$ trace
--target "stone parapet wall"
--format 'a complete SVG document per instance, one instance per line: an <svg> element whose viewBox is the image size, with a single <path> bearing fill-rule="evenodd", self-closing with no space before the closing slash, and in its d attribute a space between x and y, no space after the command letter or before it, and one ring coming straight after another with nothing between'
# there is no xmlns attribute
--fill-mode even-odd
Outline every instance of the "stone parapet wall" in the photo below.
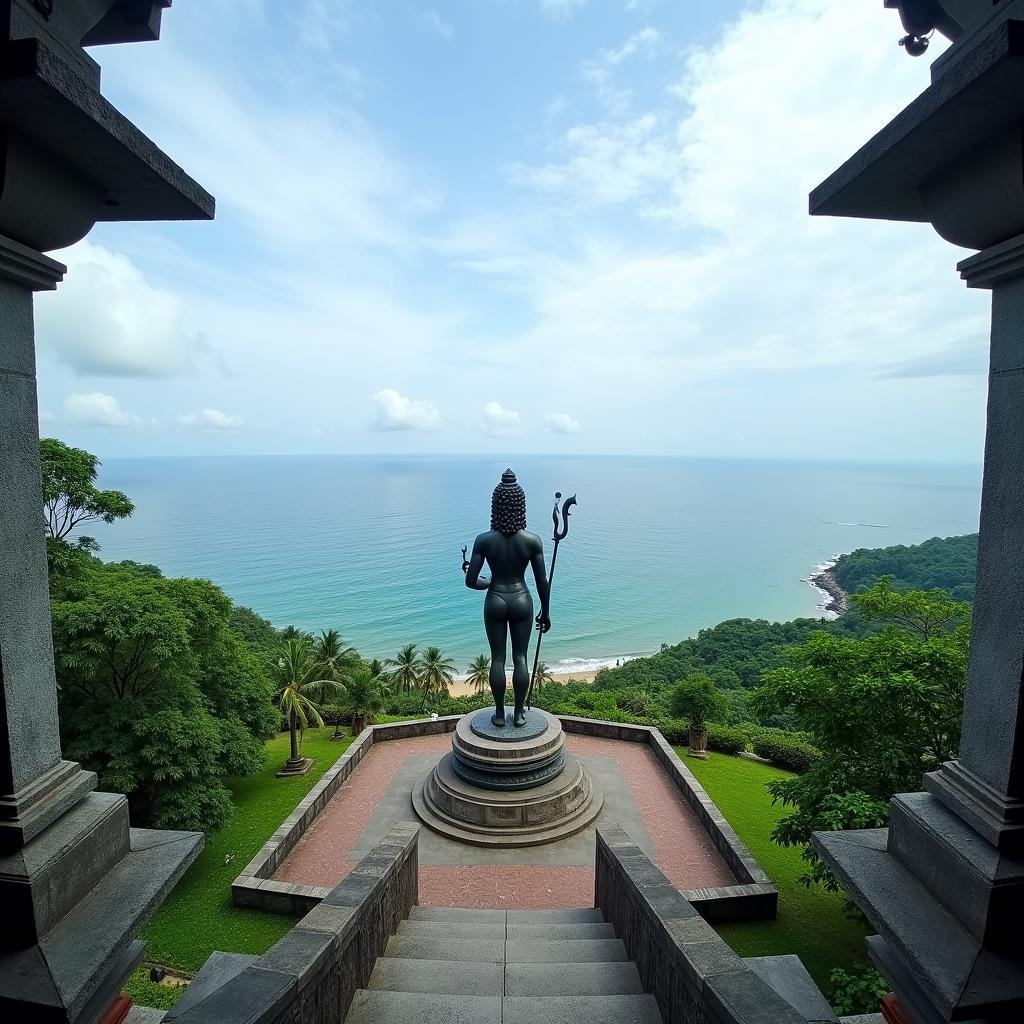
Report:
<svg viewBox="0 0 1024 1024"><path fill-rule="evenodd" d="M375 963L418 899L418 825L401 822L333 889L270 950L200 1002L177 1017L175 1024L337 1024L344 1020L355 991L366 986Z"/></svg>
<svg viewBox="0 0 1024 1024"><path fill-rule="evenodd" d="M324 774L232 883L232 898L236 906L294 915L304 914L320 903L330 890L320 887L275 881L272 877L313 822L349 777L374 743L404 738L452 732L461 716L446 716L440 718L376 725L365 728L339 759Z"/></svg>
<svg viewBox="0 0 1024 1024"><path fill-rule="evenodd" d="M707 921L716 922L770 918L776 915L778 894L768 877L685 764L657 728L569 716L558 716L565 732L649 745L671 780L702 825L738 882L734 885L688 891L683 894ZM349 777L374 743L453 732L461 716L453 716L377 725L364 729L344 754L327 771L233 882L232 895L236 906L300 916L319 904L330 891L323 887L279 881L272 877L316 818Z"/></svg>
<svg viewBox="0 0 1024 1024"><path fill-rule="evenodd" d="M739 956L726 945L693 904L682 895L618 825L598 825L596 832L595 903L623 942L628 956L635 962L645 991L655 996L664 1020L679 1024L807 1024L806 1019L753 972Z"/></svg>
<svg viewBox="0 0 1024 1024"><path fill-rule="evenodd" d="M697 780L657 728L567 716L560 716L565 732L648 744L675 786L695 814L737 880L736 885L688 891L685 895L707 921L717 922L775 917L779 894L756 860Z"/></svg>

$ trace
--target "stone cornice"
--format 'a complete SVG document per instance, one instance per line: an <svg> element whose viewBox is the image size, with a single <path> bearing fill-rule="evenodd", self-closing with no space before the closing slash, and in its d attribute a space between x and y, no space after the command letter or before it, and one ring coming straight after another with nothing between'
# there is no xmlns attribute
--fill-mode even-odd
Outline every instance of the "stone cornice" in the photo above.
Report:
<svg viewBox="0 0 1024 1024"><path fill-rule="evenodd" d="M973 288L991 288L1000 283L1011 278L1024 275L1024 233L983 250L975 255L960 262L956 267L967 286Z"/></svg>
<svg viewBox="0 0 1024 1024"><path fill-rule="evenodd" d="M12 280L34 291L47 290L54 290L63 278L66 271L66 266L31 248L0 234L0 278Z"/></svg>

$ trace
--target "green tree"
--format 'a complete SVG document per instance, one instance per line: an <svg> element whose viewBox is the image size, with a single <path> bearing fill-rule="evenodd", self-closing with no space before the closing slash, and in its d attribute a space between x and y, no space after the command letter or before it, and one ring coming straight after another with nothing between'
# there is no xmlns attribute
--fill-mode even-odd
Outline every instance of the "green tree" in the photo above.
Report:
<svg viewBox="0 0 1024 1024"><path fill-rule="evenodd" d="M717 721L728 713L727 701L717 688L712 678L704 673L695 673L678 683L671 693L670 704L672 712L675 716L686 721L692 729L699 731L704 730L708 722Z"/></svg>
<svg viewBox="0 0 1024 1024"><path fill-rule="evenodd" d="M546 687L554 683L554 678L545 662L540 662L537 666L535 680L535 689L538 694Z"/></svg>
<svg viewBox="0 0 1024 1024"><path fill-rule="evenodd" d="M919 789L922 774L955 755L959 745L969 634L969 605L953 601L943 590L896 592L885 578L868 591L851 599L864 621L886 623L879 632L859 638L817 632L791 652L791 665L766 673L763 686L753 693L753 704L763 713L791 711L823 755L804 775L774 782L769 787L774 799L795 810L774 829L773 838L782 845L802 845L808 866L804 883L822 882L834 888L834 881L809 844L812 831L880 827L887 820L889 799L897 792Z"/></svg>
<svg viewBox="0 0 1024 1024"><path fill-rule="evenodd" d="M489 676L491 660L487 654L480 654L470 663L467 681L476 693L482 693L489 687Z"/></svg>
<svg viewBox="0 0 1024 1024"><path fill-rule="evenodd" d="M289 766L296 767L301 763L301 733L311 725L322 727L324 723L317 704L329 687L342 694L345 686L335 680L319 677L320 665L308 639L304 637L292 637L284 641L272 663L278 683L274 698L288 726L290 734L290 751Z"/></svg>
<svg viewBox="0 0 1024 1024"><path fill-rule="evenodd" d="M225 776L250 774L263 766L263 742L276 731L277 717L271 703L272 683L256 657L229 627L231 602L208 580L167 579L123 565L106 566L92 560L74 578L66 580L52 601L54 646L63 744L67 755L99 773L102 788L128 794L134 822L201 830L220 828L231 814L231 797L222 781Z"/></svg>
<svg viewBox="0 0 1024 1024"><path fill-rule="evenodd" d="M325 679L337 683L345 684L352 671L360 665L359 655L356 649L343 643L339 632L334 629L322 630L320 634L314 641L312 647L312 656L317 664L317 672Z"/></svg>
<svg viewBox="0 0 1024 1024"><path fill-rule="evenodd" d="M346 683L344 702L351 711L353 718L353 734L360 731L367 717L373 717L382 711L390 694L386 678L381 672L380 662L370 662L361 665L352 671Z"/></svg>
<svg viewBox="0 0 1024 1024"><path fill-rule="evenodd" d="M425 710L429 699L433 697L445 697L449 696L448 688L452 680L455 666L451 659L445 657L441 649L435 646L429 646L423 653L420 659L420 685L423 695L423 701L421 710Z"/></svg>
<svg viewBox="0 0 1024 1024"><path fill-rule="evenodd" d="M390 670L390 679L393 690L397 693L406 693L419 688L420 683L421 663L416 644L405 644L396 654L394 658L386 660L386 664Z"/></svg>
<svg viewBox="0 0 1024 1024"><path fill-rule="evenodd" d="M135 506L124 493L116 490L100 490L95 485L100 462L96 456L84 450L71 447L53 438L42 438L39 443L41 466L44 523L51 574L67 574L77 565L82 565L81 553L99 550L94 538L81 535L73 544L68 538L77 527L85 523L101 521L108 523L130 516Z"/></svg>

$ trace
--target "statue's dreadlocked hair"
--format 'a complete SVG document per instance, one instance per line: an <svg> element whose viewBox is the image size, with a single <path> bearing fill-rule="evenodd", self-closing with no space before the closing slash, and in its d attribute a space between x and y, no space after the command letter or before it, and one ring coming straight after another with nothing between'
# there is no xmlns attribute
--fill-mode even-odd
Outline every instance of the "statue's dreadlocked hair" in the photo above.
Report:
<svg viewBox="0 0 1024 1024"><path fill-rule="evenodd" d="M526 529L526 504L525 493L517 481L515 473L507 468L501 479L501 483L493 490L491 512L491 529L507 536L514 535L517 531Z"/></svg>

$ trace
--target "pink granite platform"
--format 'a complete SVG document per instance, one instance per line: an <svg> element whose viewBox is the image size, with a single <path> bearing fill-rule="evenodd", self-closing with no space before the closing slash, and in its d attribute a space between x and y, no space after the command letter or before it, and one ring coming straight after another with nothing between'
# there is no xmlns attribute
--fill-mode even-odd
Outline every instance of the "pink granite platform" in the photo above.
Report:
<svg viewBox="0 0 1024 1024"><path fill-rule="evenodd" d="M673 884L683 891L735 885L736 878L647 744L572 734L567 743L605 792L605 807L597 821L617 821L652 858ZM594 906L594 828L566 840L527 849L489 849L459 844L422 828L420 836L419 897L421 904L483 908L522 907L568 908ZM273 876L275 880L327 887L337 884L392 824L399 820L416 820L411 804L411 787L451 746L451 736L443 734L376 743Z"/></svg>

